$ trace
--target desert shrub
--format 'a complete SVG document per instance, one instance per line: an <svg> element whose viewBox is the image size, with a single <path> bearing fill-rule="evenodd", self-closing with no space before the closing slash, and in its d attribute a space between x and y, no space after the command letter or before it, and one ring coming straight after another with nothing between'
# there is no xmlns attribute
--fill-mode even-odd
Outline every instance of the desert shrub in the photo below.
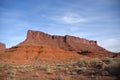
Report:
<svg viewBox="0 0 120 80"><path fill-rule="evenodd" d="M9 70L13 68L12 65L8 64L4 64L3 67L5 70Z"/></svg>
<svg viewBox="0 0 120 80"><path fill-rule="evenodd" d="M46 67L48 68L46 70L47 74L52 74L52 71L50 67Z"/></svg>
<svg viewBox="0 0 120 80"><path fill-rule="evenodd" d="M84 73L87 69L86 67L82 67L81 69Z"/></svg>
<svg viewBox="0 0 120 80"><path fill-rule="evenodd" d="M5 64L1 62L0 63L0 68L3 68Z"/></svg>
<svg viewBox="0 0 120 80"><path fill-rule="evenodd" d="M49 65L45 64L41 64L39 67L40 70L44 70L47 71L49 67Z"/></svg>
<svg viewBox="0 0 120 80"><path fill-rule="evenodd" d="M77 69L77 74L81 74L85 72L87 69L86 67L84 67L80 68L78 71Z"/></svg>
<svg viewBox="0 0 120 80"><path fill-rule="evenodd" d="M106 63L106 64L110 64L113 60L113 59L108 57L104 57L103 59L102 57L102 61Z"/></svg>
<svg viewBox="0 0 120 80"><path fill-rule="evenodd" d="M61 74L59 75L58 75L53 79L51 80L69 80L67 79L68 77Z"/></svg>
<svg viewBox="0 0 120 80"><path fill-rule="evenodd" d="M102 61L98 58L93 58L95 59L90 60L90 64L88 64L92 67L97 67L97 64L98 66L100 61Z"/></svg>
<svg viewBox="0 0 120 80"><path fill-rule="evenodd" d="M94 79L89 79L88 77L81 75L75 75L70 77L72 78L69 80L73 79L71 80L92 80Z"/></svg>
<svg viewBox="0 0 120 80"><path fill-rule="evenodd" d="M115 75L120 75L120 62L117 62L113 61L113 62L109 64L105 67L105 71L106 69L110 74Z"/></svg>
<svg viewBox="0 0 120 80"><path fill-rule="evenodd" d="M4 74L2 73L0 73L0 76L4 76Z"/></svg>
<svg viewBox="0 0 120 80"><path fill-rule="evenodd" d="M119 63L120 62L120 58L113 58L113 62L114 61Z"/></svg>
<svg viewBox="0 0 120 80"><path fill-rule="evenodd" d="M29 72L33 70L29 68L28 68L18 68L17 70L22 73Z"/></svg>
<svg viewBox="0 0 120 80"><path fill-rule="evenodd" d="M88 62L87 61L83 59L79 59L74 65L81 67L87 67L88 66Z"/></svg>
<svg viewBox="0 0 120 80"><path fill-rule="evenodd" d="M9 70L8 69L7 74L6 80L15 80L16 76L16 70Z"/></svg>

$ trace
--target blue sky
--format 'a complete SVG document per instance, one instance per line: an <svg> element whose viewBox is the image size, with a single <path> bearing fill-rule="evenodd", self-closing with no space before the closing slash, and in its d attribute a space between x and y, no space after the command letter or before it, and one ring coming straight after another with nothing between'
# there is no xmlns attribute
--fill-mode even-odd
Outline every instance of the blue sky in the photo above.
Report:
<svg viewBox="0 0 120 80"><path fill-rule="evenodd" d="M119 52L120 52L120 5L120 1L118 0L0 0L0 41L4 43L5 43L8 48L12 46L16 45L24 40L25 40L26 34L28 29L36 30L48 33L54 35L65 35L67 34L84 38L91 40L95 40L98 41L98 44L103 47L110 51Z"/></svg>

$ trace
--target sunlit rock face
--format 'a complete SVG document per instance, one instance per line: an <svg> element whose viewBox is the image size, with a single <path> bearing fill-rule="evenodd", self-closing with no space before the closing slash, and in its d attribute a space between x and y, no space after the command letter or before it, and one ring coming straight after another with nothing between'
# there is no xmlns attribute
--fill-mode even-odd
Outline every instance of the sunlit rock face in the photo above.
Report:
<svg viewBox="0 0 120 80"><path fill-rule="evenodd" d="M110 54L110 52L101 47L97 45L97 42L92 40L88 40L86 39L73 36L67 35L63 36L51 35L43 32L37 31L28 30L27 35L25 40L17 45L10 48L5 49L5 46L4 44L0 43L0 48L5 50L1 50L0 55L0 59L1 59L8 62L21 63L30 63L35 61L46 62L55 62L68 61L72 59L73 60L78 60L79 58L83 58L88 59L96 57L103 58L101 57L109 56Z"/></svg>
<svg viewBox="0 0 120 80"><path fill-rule="evenodd" d="M98 53L108 53L110 52L101 47L97 44L97 41L92 40L88 40L86 39L73 36L68 35L62 36L51 35L43 32L38 31L28 30L26 40L21 43L22 44L31 44L44 45L58 47L65 50L78 52L83 51L88 51Z"/></svg>
<svg viewBox="0 0 120 80"><path fill-rule="evenodd" d="M6 48L5 44L0 42L0 50L2 50Z"/></svg>

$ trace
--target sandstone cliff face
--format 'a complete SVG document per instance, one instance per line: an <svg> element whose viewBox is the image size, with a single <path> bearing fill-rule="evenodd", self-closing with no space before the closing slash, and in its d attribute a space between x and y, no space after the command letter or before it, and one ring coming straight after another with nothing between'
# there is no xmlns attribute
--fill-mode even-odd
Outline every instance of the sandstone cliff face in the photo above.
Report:
<svg viewBox="0 0 120 80"><path fill-rule="evenodd" d="M5 46L6 45L0 42L0 50L2 50L6 48Z"/></svg>
<svg viewBox="0 0 120 80"><path fill-rule="evenodd" d="M97 41L89 40L81 38L68 35L62 36L50 35L42 32L29 30L27 33L27 37L25 41L20 44L20 45L25 44L34 45L32 44L41 45L45 46L43 45L58 47L65 50L78 52L85 51L93 52L98 53L109 53L108 51L101 47L97 45Z"/></svg>
<svg viewBox="0 0 120 80"><path fill-rule="evenodd" d="M0 52L0 59L4 60L8 62L23 63L25 62L26 63L37 61L44 62L59 62L64 61L77 60L82 57L83 58L88 59L96 57L98 57L100 58L104 56L109 56L109 54L110 52L99 46L98 46L96 41L90 40L85 39L68 35L62 36L50 35L42 32L29 30L27 33L27 38L21 43L17 45L7 49L3 50L3 52ZM2 48L3 48L6 46L3 44L1 44Z"/></svg>

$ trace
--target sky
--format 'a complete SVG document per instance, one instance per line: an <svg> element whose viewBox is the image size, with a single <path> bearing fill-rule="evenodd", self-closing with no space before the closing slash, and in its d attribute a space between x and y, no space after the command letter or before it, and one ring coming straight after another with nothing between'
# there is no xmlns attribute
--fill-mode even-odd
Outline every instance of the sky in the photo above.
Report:
<svg viewBox="0 0 120 80"><path fill-rule="evenodd" d="M35 30L40 31L51 34L52 35L69 35L76 36L81 38L85 38L91 40L96 40L99 46L100 46L110 51L116 52L120 52L120 0L0 0L0 42L5 43L7 48L9 48L16 45L21 42L25 40L27 31L30 29L31 30Z"/></svg>

